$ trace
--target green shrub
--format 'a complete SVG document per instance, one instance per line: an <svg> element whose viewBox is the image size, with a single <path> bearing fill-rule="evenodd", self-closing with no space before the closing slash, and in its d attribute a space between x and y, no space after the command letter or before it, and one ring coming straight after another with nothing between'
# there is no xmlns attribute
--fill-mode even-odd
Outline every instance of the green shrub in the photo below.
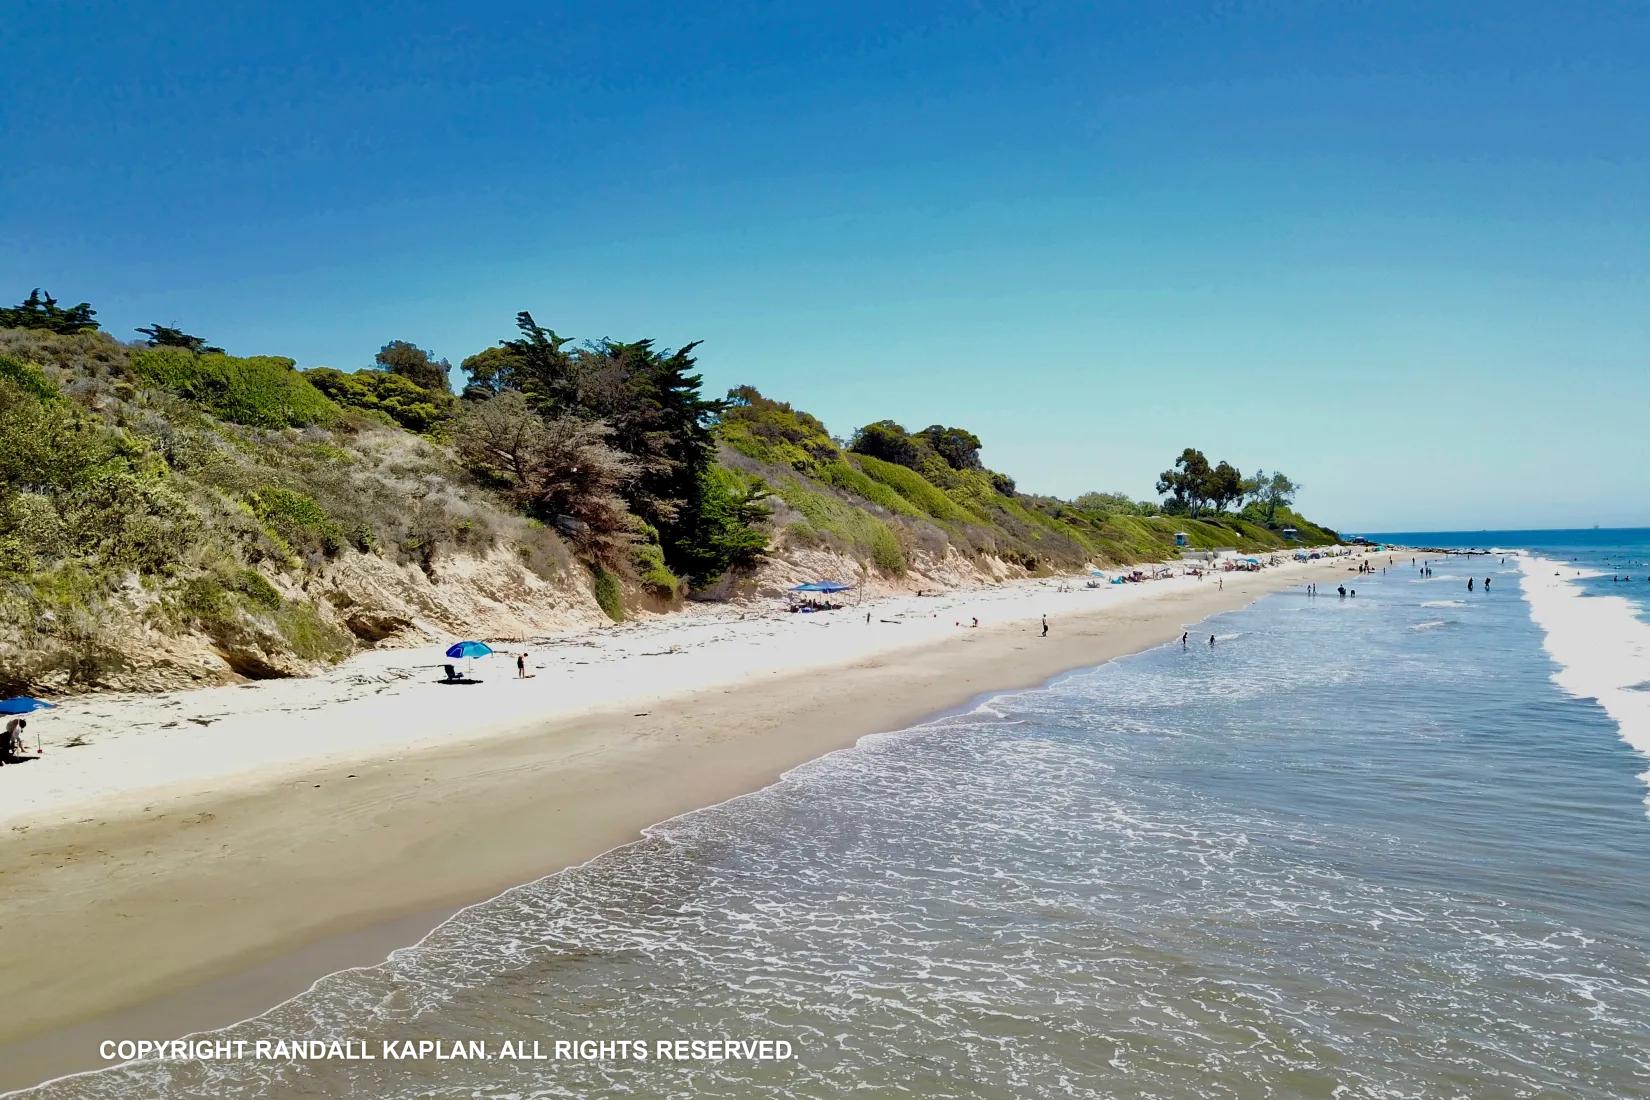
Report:
<svg viewBox="0 0 1650 1100"><path fill-rule="evenodd" d="M898 575L903 573L907 567L905 553L897 538L887 526L879 523L871 531L871 553L873 562L884 571Z"/></svg>
<svg viewBox="0 0 1650 1100"><path fill-rule="evenodd" d="M237 357L220 354L195 354L179 347L146 348L132 355L131 367L140 377L232 421L257 427L280 428L331 424L338 419L340 409L295 369L292 359L271 356Z"/></svg>
<svg viewBox="0 0 1650 1100"><path fill-rule="evenodd" d="M348 541L343 530L313 498L301 492L279 487L270 487L253 492L250 502L254 515L271 530L281 543L295 553L320 553L330 557L345 548Z"/></svg>
<svg viewBox="0 0 1650 1100"><path fill-rule="evenodd" d="M631 564L642 587L657 598L668 601L675 601L681 595L681 582L669 568L665 560L663 549L660 544L658 531L648 524L637 520L638 538L631 551Z"/></svg>
<svg viewBox="0 0 1650 1100"><path fill-rule="evenodd" d="M322 618L312 604L293 601L283 604L272 616L277 630L295 655L305 660L323 662L337 662L350 655L354 647L353 638L348 632Z"/></svg>
<svg viewBox="0 0 1650 1100"><path fill-rule="evenodd" d="M738 452L759 461L813 474L825 465L840 459L840 450L817 418L788 404L766 398L753 387L743 385L728 392L728 403L718 428L721 439Z"/></svg>
<svg viewBox="0 0 1650 1100"><path fill-rule="evenodd" d="M617 576L601 566L597 565L593 569L593 593L597 603L613 622L623 622L625 615L622 590Z"/></svg>
<svg viewBox="0 0 1650 1100"><path fill-rule="evenodd" d="M58 389L38 368L10 357L0 355L0 379L5 379L23 392L41 401L56 400L59 396Z"/></svg>
<svg viewBox="0 0 1650 1100"><path fill-rule="evenodd" d="M456 403L450 394L433 392L420 386L404 375L382 371L362 371L350 373L324 367L303 371L303 376L321 393L339 405L383 414L396 424L415 432L428 432L444 422L453 412Z"/></svg>

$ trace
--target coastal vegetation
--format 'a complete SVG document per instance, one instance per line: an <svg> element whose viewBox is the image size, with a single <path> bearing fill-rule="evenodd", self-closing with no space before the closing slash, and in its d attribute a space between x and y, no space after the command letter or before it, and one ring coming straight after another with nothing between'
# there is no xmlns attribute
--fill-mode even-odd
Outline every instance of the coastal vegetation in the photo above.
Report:
<svg viewBox="0 0 1650 1100"><path fill-rule="evenodd" d="M1179 532L1193 548L1280 549L1288 526L1307 544L1335 538L1291 510L1295 484L1279 473L1245 477L1189 448L1164 476L1162 505L1101 491L1066 500L1026 492L982 461L983 441L968 428L937 423L915 431L878 419L837 440L815 416L742 385L721 398L705 395L692 344L669 350L648 339L575 343L522 312L506 339L463 360L455 395L450 364L408 340L390 340L364 369L300 368L287 356L236 356L176 325L149 324L129 343L101 331L94 309L37 292L0 318L0 689L74 690L133 683L134 647L195 638L241 676L289 675L394 636L417 612L418 596L402 614L367 609L356 562L408 570L435 585L464 562L499 555L616 621L641 608L666 609L686 598L728 596L757 583L765 561L826 552L849 581L938 575L1006 577L1173 557Z"/></svg>

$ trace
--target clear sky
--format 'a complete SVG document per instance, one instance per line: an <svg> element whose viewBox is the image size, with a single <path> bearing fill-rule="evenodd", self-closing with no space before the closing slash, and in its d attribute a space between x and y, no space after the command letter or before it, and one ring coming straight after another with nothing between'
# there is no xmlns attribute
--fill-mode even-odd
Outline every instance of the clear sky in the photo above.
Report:
<svg viewBox="0 0 1650 1100"><path fill-rule="evenodd" d="M0 31L0 295L15 303L34 286L93 304L119 337L148 322L176 323L238 353L287 354L306 366L362 367L387 339L410 339L456 362L506 335L519 308L566 335L704 342L700 362L714 390L745 382L820 415L838 435L872 419L966 425L985 439L985 460L1036 492L1118 489L1142 496L1181 447L1296 475L1305 513L1349 530L1647 524L1650 512L1650 6L1636 4L693 4L281 3L149 3L9 4Z"/></svg>

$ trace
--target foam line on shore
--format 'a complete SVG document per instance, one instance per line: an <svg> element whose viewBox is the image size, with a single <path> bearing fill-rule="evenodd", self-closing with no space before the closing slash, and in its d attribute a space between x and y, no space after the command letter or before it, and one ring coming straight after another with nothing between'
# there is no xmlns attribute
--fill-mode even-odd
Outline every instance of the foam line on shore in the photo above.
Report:
<svg viewBox="0 0 1650 1100"><path fill-rule="evenodd" d="M1519 554L1522 593L1530 606L1532 620L1543 630L1545 649L1557 667L1552 680L1570 695L1595 700L1616 723L1623 742L1650 758L1650 694L1640 689L1650 669L1650 624L1639 617L1639 607L1624 596L1586 594L1574 581L1600 573L1580 571L1561 562L1528 553ZM1649 769L1639 776L1650 786ZM1646 795L1646 814L1650 817L1650 794Z"/></svg>

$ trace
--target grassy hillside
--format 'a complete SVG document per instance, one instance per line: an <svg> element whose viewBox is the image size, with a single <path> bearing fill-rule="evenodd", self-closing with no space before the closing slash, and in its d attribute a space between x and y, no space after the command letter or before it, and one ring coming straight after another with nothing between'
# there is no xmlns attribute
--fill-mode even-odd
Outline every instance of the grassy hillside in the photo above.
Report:
<svg viewBox="0 0 1650 1100"><path fill-rule="evenodd" d="M276 674L282 654L298 663L336 661L378 629L311 597L305 590L333 561L358 553L429 571L446 555L506 549L546 579L574 568L561 539L473 483L444 446L328 400L285 360L131 348L103 335L0 330L0 685L0 692L36 686L87 687L111 683L131 660L132 631L207 637L239 672Z"/></svg>
<svg viewBox="0 0 1650 1100"><path fill-rule="evenodd" d="M827 548L892 581L942 561L974 563L978 575L1011 575L1173 557L1177 530L1199 548L1281 549L1282 537L1249 514L1186 519L1100 493L1072 502L1018 493L1011 479L977 464L978 439L958 428L909 433L885 421L865 427L851 449L832 439L817 418L743 387L723 402L701 398L690 352L605 342L574 351L523 313L523 336L465 361L472 382L461 401L447 389L447 367L401 341L385 347L405 371L301 371L286 357L235 357L204 345L140 347L95 331L0 330L0 692L160 686L220 676L297 675L384 640L437 631L544 630L550 605L617 620L641 607L670 608L690 589L726 591L768 558ZM1297 526L1306 544L1335 538L1282 508L1272 524ZM194 654L187 677L175 671L172 650Z"/></svg>
<svg viewBox="0 0 1650 1100"><path fill-rule="evenodd" d="M953 550L969 558L996 558L1033 573L1072 569L1087 564L1117 564L1173 558L1178 552L1174 534L1185 532L1195 549L1235 548L1256 552L1335 542L1335 533L1312 525L1285 507L1278 510L1271 529L1252 516L1222 515L1193 519L1186 516L1137 514L1018 493L1005 476L983 468L953 468L926 456L912 456L920 469L849 450L833 440L817 418L747 387L737 391L719 427L724 462L764 478L780 504L775 510L776 535L785 543L804 546L824 545L889 573L901 573L921 555L940 557ZM1279 532L1288 525L1299 530L1299 543L1287 543Z"/></svg>

